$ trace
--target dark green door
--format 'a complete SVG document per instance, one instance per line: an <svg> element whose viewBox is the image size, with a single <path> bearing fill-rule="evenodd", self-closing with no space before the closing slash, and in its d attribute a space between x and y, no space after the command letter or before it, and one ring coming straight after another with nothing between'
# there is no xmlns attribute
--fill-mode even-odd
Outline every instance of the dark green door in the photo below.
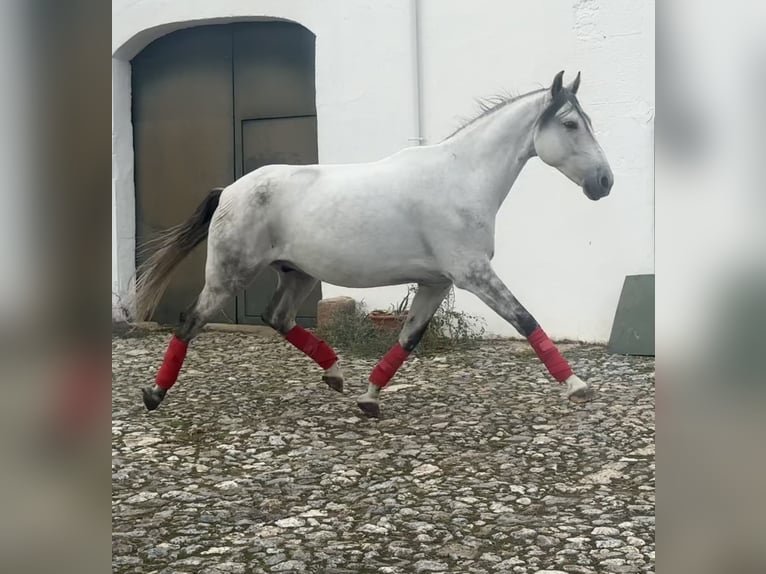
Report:
<svg viewBox="0 0 766 574"><path fill-rule="evenodd" d="M137 230L138 246L156 233L186 219L212 187L227 185L242 175L265 164L278 163L304 164L317 162L316 117L314 83L314 35L300 25L277 22L260 22L186 29L167 35L148 45L133 61L133 110ZM160 323L176 323L180 315L195 299L203 284L206 247L203 243L178 268L153 318ZM237 295L214 320L222 322L261 323L260 316L276 287L272 270L267 270L244 292ZM315 321L317 301L322 297L318 286L299 312L300 322L311 326ZM141 263L141 253L137 253L137 264Z"/></svg>

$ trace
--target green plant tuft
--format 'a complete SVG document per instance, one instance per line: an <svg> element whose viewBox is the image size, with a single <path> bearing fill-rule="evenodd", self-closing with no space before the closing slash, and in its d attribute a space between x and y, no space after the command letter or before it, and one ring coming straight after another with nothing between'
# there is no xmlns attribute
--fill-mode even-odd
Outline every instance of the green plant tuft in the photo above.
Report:
<svg viewBox="0 0 766 574"><path fill-rule="evenodd" d="M379 357L389 350L398 340L399 332L379 329L370 321L365 303L360 302L353 313L338 313L329 324L316 333L333 346L353 355L364 357ZM437 310L414 353L423 356L475 347L482 338L485 332L482 320L475 316L455 309L454 286ZM413 285L408 287L407 294L398 304L392 305L389 312L396 314L406 313L417 288Z"/></svg>

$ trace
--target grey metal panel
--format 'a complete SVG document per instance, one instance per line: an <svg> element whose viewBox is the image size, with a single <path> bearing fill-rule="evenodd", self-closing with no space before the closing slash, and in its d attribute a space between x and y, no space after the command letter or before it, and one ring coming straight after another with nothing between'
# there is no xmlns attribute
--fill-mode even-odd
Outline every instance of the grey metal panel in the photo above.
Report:
<svg viewBox="0 0 766 574"><path fill-rule="evenodd" d="M316 114L315 99L315 37L310 31L296 24L283 22L263 22L233 25L234 74L235 78L234 86L235 112L238 121L255 118L281 117Z"/></svg>
<svg viewBox="0 0 766 574"><path fill-rule="evenodd" d="M184 30L162 37L145 48L132 62L133 121L135 158L136 209L136 232L139 245L153 235L186 219L213 187L230 184L234 178L231 32L223 25ZM207 243L202 243L177 269L153 319L163 323L176 324L181 313L194 302L204 283L204 267ZM233 322L236 312L233 299L213 321Z"/></svg>
<svg viewBox="0 0 766 574"><path fill-rule="evenodd" d="M626 277L619 301L610 338L608 350L612 353L634 355L644 355L653 356L655 352L655 275L636 275Z"/></svg>
<svg viewBox="0 0 766 574"><path fill-rule="evenodd" d="M301 165L315 163L317 156L317 125L315 116L300 116L296 117L257 119L243 121L241 126L243 143L242 152L242 160L246 173L265 165L283 163Z"/></svg>

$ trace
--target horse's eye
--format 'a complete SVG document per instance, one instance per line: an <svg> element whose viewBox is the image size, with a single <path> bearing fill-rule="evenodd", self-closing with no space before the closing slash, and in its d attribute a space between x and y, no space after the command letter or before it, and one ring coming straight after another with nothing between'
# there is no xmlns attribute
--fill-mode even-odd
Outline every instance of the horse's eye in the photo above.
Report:
<svg viewBox="0 0 766 574"><path fill-rule="evenodd" d="M568 129L569 130L573 130L577 129L578 125L576 121L568 120L563 122L564 127Z"/></svg>

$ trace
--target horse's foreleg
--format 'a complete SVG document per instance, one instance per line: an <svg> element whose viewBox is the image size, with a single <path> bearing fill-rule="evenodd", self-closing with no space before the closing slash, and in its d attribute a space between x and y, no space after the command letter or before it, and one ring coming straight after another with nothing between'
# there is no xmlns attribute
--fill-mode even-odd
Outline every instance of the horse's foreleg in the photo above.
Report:
<svg viewBox="0 0 766 574"><path fill-rule="evenodd" d="M510 323L521 334L525 336L554 379L567 386L566 396L574 402L586 402L592 399L594 394L591 388L574 374L569 364L533 317L515 297L495 273L488 260L478 260L455 276L455 284L460 288L467 290L478 297L493 310Z"/></svg>
<svg viewBox="0 0 766 574"><path fill-rule="evenodd" d="M385 387L405 360L418 344L427 328L429 322L449 291L452 284L448 283L436 286L428 285L420 285L414 298L397 343L377 364L370 375L367 392L359 397L357 401L358 406L367 416L376 418L380 416L379 398L381 389Z"/></svg>
<svg viewBox="0 0 766 574"><path fill-rule="evenodd" d="M299 307L317 284L317 279L297 270L278 271L279 280L277 290L262 316L263 321L283 335L285 339L317 363L324 371L322 379L331 388L339 392L343 391L344 378L339 363L337 355L329 345L302 327L296 324L295 318Z"/></svg>

